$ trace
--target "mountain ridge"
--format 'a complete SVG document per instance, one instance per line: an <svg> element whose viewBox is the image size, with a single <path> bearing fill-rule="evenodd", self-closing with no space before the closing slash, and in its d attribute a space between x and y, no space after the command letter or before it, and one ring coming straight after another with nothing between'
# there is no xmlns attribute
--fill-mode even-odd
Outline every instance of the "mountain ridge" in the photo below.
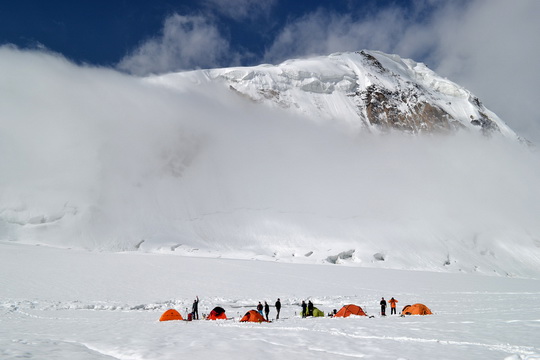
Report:
<svg viewBox="0 0 540 360"><path fill-rule="evenodd" d="M280 107L308 117L341 124L354 132L382 133L396 130L414 134L448 132L466 129L486 134L499 133L511 138L519 138L496 114L487 109L475 95L459 85L439 76L422 63L376 51L361 50L349 53L336 53L326 56L289 60L277 65L262 65L251 67L237 67L218 69L199 70L151 77L150 81L174 87L174 82L183 76L194 83L222 82L232 91L257 103Z"/></svg>

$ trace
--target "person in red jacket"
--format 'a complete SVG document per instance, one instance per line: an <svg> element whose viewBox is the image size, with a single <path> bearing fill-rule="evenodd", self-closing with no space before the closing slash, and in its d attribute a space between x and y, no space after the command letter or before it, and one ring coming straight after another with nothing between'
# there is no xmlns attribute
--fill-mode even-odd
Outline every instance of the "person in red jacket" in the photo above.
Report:
<svg viewBox="0 0 540 360"><path fill-rule="evenodd" d="M391 314L396 314L396 303L398 303L398 300L397 300L392 297L389 301L391 308Z"/></svg>

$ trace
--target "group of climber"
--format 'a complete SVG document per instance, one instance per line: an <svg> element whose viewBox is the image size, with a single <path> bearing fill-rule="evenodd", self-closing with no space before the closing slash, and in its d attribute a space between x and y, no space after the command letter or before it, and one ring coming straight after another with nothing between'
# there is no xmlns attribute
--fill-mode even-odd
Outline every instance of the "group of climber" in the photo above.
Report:
<svg viewBox="0 0 540 360"><path fill-rule="evenodd" d="M269 321L269 317L270 307L266 301L264 301L264 307L260 301L257 306L257 311L267 320L265 321ZM279 298L278 298L275 304L276 312L277 310L276 320L279 319L280 312L281 308L281 302ZM263 311L264 309L264 313L263 315Z"/></svg>
<svg viewBox="0 0 540 360"><path fill-rule="evenodd" d="M388 302L390 304L391 310L391 315L394 314L396 314L396 305L398 302L398 300L397 300L392 297ZM381 316L386 316L386 311L387 303L383 296L380 302L381 310Z"/></svg>
<svg viewBox="0 0 540 360"><path fill-rule="evenodd" d="M396 304L399 302L393 297L387 302L383 296L380 302L381 312L381 316L386 316L386 312L387 304L390 304L391 311L391 315L396 314ZM302 310L300 315L304 318L309 316L313 316L314 306L310 299L307 304L304 299L301 304ZM260 301L257 306L257 310L268 322L269 320L270 307L266 300L263 305ZM198 309L199 299L197 295L192 306L192 312L188 314L188 318L195 320L199 320L199 316ZM279 318L281 307L281 302L279 297L275 303L275 307L277 312L276 319L280 319ZM336 312L334 309L334 314Z"/></svg>
<svg viewBox="0 0 540 360"><path fill-rule="evenodd" d="M314 306L310 299L308 302L308 304L307 305L303 299L301 306L302 306L302 309L301 316L304 318L308 316L313 316Z"/></svg>
<svg viewBox="0 0 540 360"><path fill-rule="evenodd" d="M299 314L304 318L308 316L313 316L313 312L315 308L311 300L308 300L307 305L305 300L302 300L302 312ZM269 322L268 315L270 312L270 306L265 300L264 305L259 301L259 304L257 306L257 311ZM397 314L396 309L396 305L399 301L392 297L388 302L390 305L390 315ZM380 301L381 309L381 316L386 316L386 309L387 303L383 296ZM278 298L275 305L277 310L276 320L279 319L279 313L281 310L281 302ZM332 316L336 314L335 308L333 313L328 316Z"/></svg>

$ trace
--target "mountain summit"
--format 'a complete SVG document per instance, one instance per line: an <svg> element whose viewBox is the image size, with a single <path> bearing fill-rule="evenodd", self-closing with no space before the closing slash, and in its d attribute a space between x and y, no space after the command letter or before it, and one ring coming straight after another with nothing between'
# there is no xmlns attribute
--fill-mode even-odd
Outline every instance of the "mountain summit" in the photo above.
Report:
<svg viewBox="0 0 540 360"><path fill-rule="evenodd" d="M396 130L414 134L451 132L461 129L468 129L486 134L499 133L515 138L516 134L495 114L487 109L476 96L459 85L439 76L422 63L375 51L362 50L354 53L338 53L326 56L303 59L289 60L275 66L271 65L204 70L164 75L152 80L173 86L181 78L188 78L197 83L206 82L222 82L231 90L255 102L278 107L302 114L316 121L326 121L339 123L354 131L363 131L378 133Z"/></svg>

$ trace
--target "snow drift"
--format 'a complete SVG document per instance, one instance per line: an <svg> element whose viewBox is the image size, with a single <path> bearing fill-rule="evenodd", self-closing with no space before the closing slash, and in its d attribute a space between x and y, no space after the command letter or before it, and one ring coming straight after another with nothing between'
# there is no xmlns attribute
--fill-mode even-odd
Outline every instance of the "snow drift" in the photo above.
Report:
<svg viewBox="0 0 540 360"><path fill-rule="evenodd" d="M539 190L534 186L540 179L539 154L516 141L517 137L496 115L486 112L500 130L485 138L473 123L451 136L433 133L418 137L390 131L379 137L347 125L358 119L317 121L316 112L290 111L294 108L308 109L313 88L307 89L292 108L276 106L241 96L219 77L213 80L204 72L145 79L130 77L112 70L75 65L56 55L1 47L0 52L0 239L4 240L111 251L134 250L187 255L269 259L298 262L330 262L375 267L461 271L537 277L540 261Z"/></svg>

